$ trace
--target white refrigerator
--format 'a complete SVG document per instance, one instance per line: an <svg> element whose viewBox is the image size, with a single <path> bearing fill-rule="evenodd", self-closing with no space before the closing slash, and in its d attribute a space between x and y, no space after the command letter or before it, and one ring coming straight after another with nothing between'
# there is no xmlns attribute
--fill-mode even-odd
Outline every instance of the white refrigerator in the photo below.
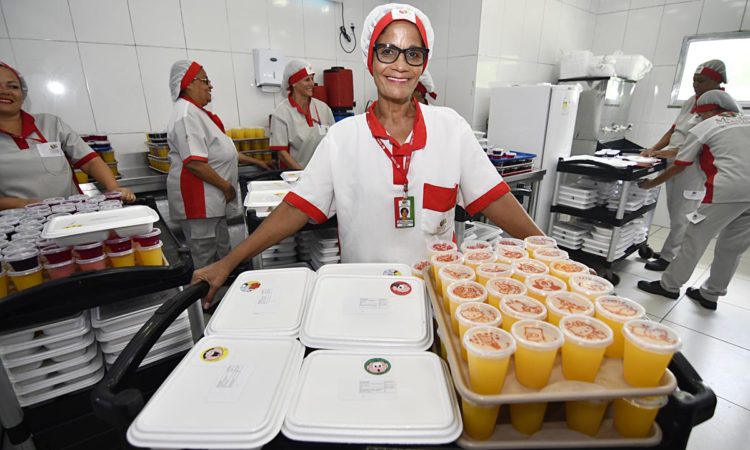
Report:
<svg viewBox="0 0 750 450"><path fill-rule="evenodd" d="M535 168L546 169L546 174L539 184L536 199L535 213L533 218L542 230L546 230L550 214L550 209L554 188L557 158L570 156L581 88L576 85L546 85L511 86L491 87L487 138L490 145L508 150L536 154Z"/></svg>

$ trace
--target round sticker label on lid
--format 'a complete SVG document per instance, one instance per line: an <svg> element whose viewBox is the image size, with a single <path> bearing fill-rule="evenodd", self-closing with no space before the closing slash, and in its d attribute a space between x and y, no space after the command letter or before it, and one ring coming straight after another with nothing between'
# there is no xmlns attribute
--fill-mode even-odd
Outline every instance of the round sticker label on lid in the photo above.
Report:
<svg viewBox="0 0 750 450"><path fill-rule="evenodd" d="M229 352L228 348L221 346L215 346L217 347L212 347L206 350L201 353L201 360L207 362L216 362L220 361L224 359L228 356Z"/></svg>
<svg viewBox="0 0 750 450"><path fill-rule="evenodd" d="M391 367L391 363L387 360L383 358L372 358L367 360L364 364L364 368L367 373L374 375L382 375L388 372Z"/></svg>
<svg viewBox="0 0 750 450"><path fill-rule="evenodd" d="M400 271L395 269L386 269L385 271L384 269L383 275L388 276L400 276L402 275Z"/></svg>
<svg viewBox="0 0 750 450"><path fill-rule="evenodd" d="M251 292L261 287L261 283L260 282L255 280L251 280L244 283L240 286L240 291L243 292Z"/></svg>
<svg viewBox="0 0 750 450"><path fill-rule="evenodd" d="M397 295L402 296L408 295L413 290L410 284L404 281L398 281L391 284L390 287L391 292Z"/></svg>

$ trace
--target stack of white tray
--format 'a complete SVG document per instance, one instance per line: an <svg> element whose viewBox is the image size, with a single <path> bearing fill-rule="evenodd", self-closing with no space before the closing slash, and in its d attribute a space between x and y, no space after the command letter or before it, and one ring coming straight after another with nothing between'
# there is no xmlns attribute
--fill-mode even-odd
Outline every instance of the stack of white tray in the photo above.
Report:
<svg viewBox="0 0 750 450"><path fill-rule="evenodd" d="M560 185L558 191L557 204L571 207L579 209L589 209L597 206L598 192L595 188L593 188L577 185Z"/></svg>
<svg viewBox="0 0 750 450"><path fill-rule="evenodd" d="M277 244L267 249L261 253L263 268L269 268L283 266L297 262L297 243L294 236L290 236Z"/></svg>
<svg viewBox="0 0 750 450"><path fill-rule="evenodd" d="M556 240L559 245L569 249L580 249L584 241L589 236L590 226L584 226L579 224L575 224L563 222L559 222L553 225L552 236Z"/></svg>
<svg viewBox="0 0 750 450"><path fill-rule="evenodd" d="M256 215L261 218L266 217L271 213L274 208L280 204L284 197L291 189L291 185L283 180L274 180L272 181L252 181L247 183L247 195L244 200L244 206L255 211Z"/></svg>
<svg viewBox="0 0 750 450"><path fill-rule="evenodd" d="M313 232L313 240L311 248L311 265L316 270L327 264L335 264L341 261L337 229L330 228L330 229L317 230Z"/></svg>
<svg viewBox="0 0 750 450"><path fill-rule="evenodd" d="M97 383L104 374L102 356L95 341L87 313L82 313L70 318L0 335L0 356L21 407L43 402L79 390Z"/></svg>
<svg viewBox="0 0 750 450"><path fill-rule="evenodd" d="M171 289L157 294L153 294L105 306L98 307L91 310L91 320L97 340L100 344L107 367L111 366L133 337L164 301L179 292L177 289ZM156 343L141 364L141 367L190 349L193 343L188 316L186 312L177 318Z"/></svg>

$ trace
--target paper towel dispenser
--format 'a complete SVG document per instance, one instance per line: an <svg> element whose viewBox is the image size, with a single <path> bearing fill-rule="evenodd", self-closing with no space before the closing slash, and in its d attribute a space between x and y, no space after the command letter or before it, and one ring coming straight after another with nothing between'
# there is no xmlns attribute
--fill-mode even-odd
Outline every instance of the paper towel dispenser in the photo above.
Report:
<svg viewBox="0 0 750 450"><path fill-rule="evenodd" d="M281 51L272 49L265 49L255 48L253 51L253 56L255 75L255 83L265 91L275 92L279 92L282 82L283 74L286 60Z"/></svg>

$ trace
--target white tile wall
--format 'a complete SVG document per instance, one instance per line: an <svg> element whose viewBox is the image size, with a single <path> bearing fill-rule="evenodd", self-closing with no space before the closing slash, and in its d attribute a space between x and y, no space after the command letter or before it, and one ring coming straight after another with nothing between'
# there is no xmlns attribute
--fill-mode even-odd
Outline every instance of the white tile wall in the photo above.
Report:
<svg viewBox="0 0 750 450"><path fill-rule="evenodd" d="M639 9L629 10L627 24L622 49L625 54L641 54L652 61L654 53L662 16L663 10L662 6Z"/></svg>
<svg viewBox="0 0 750 450"><path fill-rule="evenodd" d="M593 54L600 55L610 54L622 48L627 26L627 11L611 13L602 14L597 16L592 48Z"/></svg>
<svg viewBox="0 0 750 450"><path fill-rule="evenodd" d="M521 54L523 47L523 40L518 38L524 34L525 21L523 20L528 1L506 1L504 10L500 11L502 19L500 29L502 34L500 41L501 45L500 52L497 56L501 56L507 58L521 59Z"/></svg>
<svg viewBox="0 0 750 450"><path fill-rule="evenodd" d="M127 0L69 0L70 11L76 32L77 41L88 42L122 44L134 44L134 40Z"/></svg>
<svg viewBox="0 0 750 450"><path fill-rule="evenodd" d="M187 53L186 49L148 47L138 46L136 50L141 74L151 131L155 132L166 131L172 108L172 101L169 86L169 75L172 64L178 60L187 59Z"/></svg>
<svg viewBox="0 0 750 450"><path fill-rule="evenodd" d="M41 39L66 40L71 41L76 39L67 1L25 0L1 0L0 5L3 10L9 35L14 38Z"/></svg>
<svg viewBox="0 0 750 450"><path fill-rule="evenodd" d="M5 23L5 19L4 15L0 9L0 38L7 38L8 36L8 31Z"/></svg>
<svg viewBox="0 0 750 450"><path fill-rule="evenodd" d="M15 58L13 54L10 39L0 38L0 60L14 67L16 66Z"/></svg>
<svg viewBox="0 0 750 450"><path fill-rule="evenodd" d="M540 50L538 58L540 62L549 63L557 63L559 60L559 51L558 35L560 28L560 19L562 11L562 4L556 0L545 0L545 9L544 11Z"/></svg>
<svg viewBox="0 0 750 450"><path fill-rule="evenodd" d="M477 72L477 56L465 56L461 57L449 58L446 76L446 87L445 98L446 104L455 109L458 113L471 122L473 117L474 109L474 91L475 75Z"/></svg>
<svg viewBox="0 0 750 450"><path fill-rule="evenodd" d="M271 0L268 4L270 41L271 48L278 49L282 51L286 56L304 56L306 47L303 37L304 24L302 0Z"/></svg>
<svg viewBox="0 0 750 450"><path fill-rule="evenodd" d="M128 0L136 45L186 48L181 9L179 0Z"/></svg>
<svg viewBox="0 0 750 450"><path fill-rule="evenodd" d="M309 58L336 60L336 48L334 45L337 40L338 32L338 26L340 26L340 5L335 5L329 2L323 2L319 0L303 0L304 38L306 44L305 53ZM334 17L339 17L338 21ZM334 12L339 13L335 16Z"/></svg>
<svg viewBox="0 0 750 450"><path fill-rule="evenodd" d="M695 34L697 30L702 7L702 1L674 4L665 6L664 12L654 57L653 61L655 65L676 65L678 61L683 38L684 36Z"/></svg>
<svg viewBox="0 0 750 450"><path fill-rule="evenodd" d="M745 0L704 0L703 11L701 15L698 33L706 33L730 31L736 31L740 29L742 17L747 3Z"/></svg>
<svg viewBox="0 0 750 450"><path fill-rule="evenodd" d="M448 57L454 57L476 55L479 44L479 27L482 8L482 0L450 0L450 25L449 32L450 40L448 43Z"/></svg>
<svg viewBox="0 0 750 450"><path fill-rule="evenodd" d="M481 17L480 22L480 30L478 54L482 56L500 57L503 40L504 28L507 24L508 20L504 15L505 1L490 1L482 3Z"/></svg>
<svg viewBox="0 0 750 450"><path fill-rule="evenodd" d="M268 116L275 109L275 105L273 96L261 92L254 86L254 68L252 55L240 53L233 53L234 78L236 82L237 103L239 110L239 123L244 126L268 126Z"/></svg>
<svg viewBox="0 0 750 450"><path fill-rule="evenodd" d="M225 1L181 0L183 24L185 28L186 43L188 48L207 50L230 51L229 30L226 5Z"/></svg>
<svg viewBox="0 0 750 450"><path fill-rule="evenodd" d="M269 48L269 34L268 9L266 0L227 0L227 10L229 25L231 48L233 52L240 52L251 53L253 48Z"/></svg>
<svg viewBox="0 0 750 450"><path fill-rule="evenodd" d="M648 8L648 7L664 5L665 1L663 0L630 0L630 9Z"/></svg>
<svg viewBox="0 0 750 450"><path fill-rule="evenodd" d="M336 27L334 31L334 45L336 52L336 59L340 61L353 61L358 62L362 61L361 47L359 44L363 25L364 15L370 11L363 11L363 2L360 0L355 1L346 1L342 4L332 4L332 13L334 18L334 22ZM349 35L352 39L352 43L348 42L342 37L340 42L343 42L344 48L340 45L338 29L340 25L342 6L344 14L344 25ZM355 38L358 44L355 50L351 53L345 52L352 50ZM350 26L352 22L355 28L353 37ZM360 95L364 95L363 91Z"/></svg>
<svg viewBox="0 0 750 450"><path fill-rule="evenodd" d="M236 90L232 56L231 52L220 52L188 49L188 58L200 62L207 74L213 85L212 96L212 102L206 107L219 115L226 129L239 126L239 121Z"/></svg>
<svg viewBox="0 0 750 450"><path fill-rule="evenodd" d="M457 20L452 17L449 7L446 4L445 0L436 1L432 0L426 0L420 9L429 17L436 36L432 58L446 58L448 54L451 27L450 24L452 20ZM370 9L364 7L363 19Z"/></svg>
<svg viewBox="0 0 750 450"><path fill-rule="evenodd" d="M607 13L619 11L624 11L628 9L630 5L628 0L599 0L599 5L597 13Z"/></svg>
<svg viewBox="0 0 750 450"><path fill-rule="evenodd" d="M531 0L531 1L526 0L523 22L523 28L520 41L521 41L520 56L522 60L530 61L534 61L538 60L542 36L543 25L545 6L544 2Z"/></svg>
<svg viewBox="0 0 750 450"><path fill-rule="evenodd" d="M746 30L750 30L750 9L746 6L742 23L741 28L744 32Z"/></svg>

